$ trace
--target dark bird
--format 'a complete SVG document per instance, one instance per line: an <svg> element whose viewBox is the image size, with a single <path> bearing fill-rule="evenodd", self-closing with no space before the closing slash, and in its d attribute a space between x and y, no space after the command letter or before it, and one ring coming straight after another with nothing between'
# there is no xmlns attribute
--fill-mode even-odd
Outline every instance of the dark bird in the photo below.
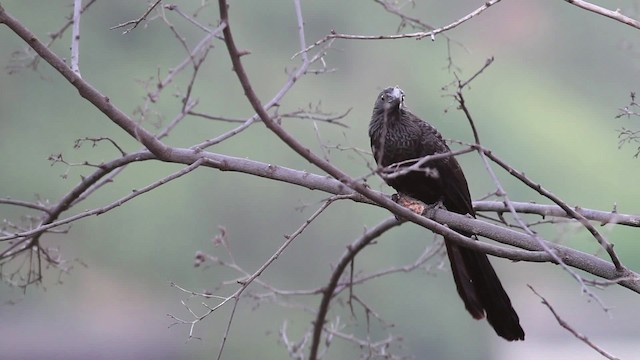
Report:
<svg viewBox="0 0 640 360"><path fill-rule="evenodd" d="M449 148L438 131L428 123L422 120L405 108L404 101L404 93L399 87L390 87L383 90L376 100L369 128L369 133L373 154L378 166L382 168L402 162L401 168L415 164L421 158L430 155L450 152ZM525 334L519 323L519 317L513 308L510 300L486 255L482 253L454 244L445 237L445 243L457 290L464 303L466 308L475 319L481 319L485 316L498 335L510 341L524 339ZM404 194L428 204L441 203L447 210L461 214L475 215L466 179L457 160L453 156L430 161L416 169L396 177L385 177L385 181L399 193ZM461 233L470 238L471 234Z"/></svg>

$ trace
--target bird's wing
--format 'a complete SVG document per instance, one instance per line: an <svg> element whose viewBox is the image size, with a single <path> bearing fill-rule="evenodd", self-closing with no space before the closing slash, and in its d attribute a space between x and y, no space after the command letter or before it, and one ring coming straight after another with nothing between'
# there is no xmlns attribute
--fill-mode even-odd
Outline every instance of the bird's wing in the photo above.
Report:
<svg viewBox="0 0 640 360"><path fill-rule="evenodd" d="M452 156L447 158L433 161L426 164L427 167L433 167L437 170L439 175L437 183L440 187L443 203L448 210L459 213L475 215L473 208L467 182L461 167L455 157ZM421 156L425 156L433 154L446 153L451 151L438 131L429 124L421 120L416 117L421 133Z"/></svg>

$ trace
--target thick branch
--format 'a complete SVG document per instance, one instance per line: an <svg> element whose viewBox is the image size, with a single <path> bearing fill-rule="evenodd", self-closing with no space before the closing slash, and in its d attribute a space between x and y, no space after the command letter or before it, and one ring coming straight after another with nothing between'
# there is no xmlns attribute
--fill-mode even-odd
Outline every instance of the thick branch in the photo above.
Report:
<svg viewBox="0 0 640 360"><path fill-rule="evenodd" d="M16 254L21 251L28 250L31 246L24 246L24 242L28 241L32 244L37 242L42 234L47 230L71 222L69 221L56 221L64 211L68 210L74 202L77 199L88 189L99 180L114 170L132 162L152 159L155 157L149 151L126 155L110 162L102 165L90 175L86 177L68 193L61 198L56 204L46 210L46 214L41 221L41 225L34 229L9 236L1 237L0 241L5 241L17 238L23 238L0 252L0 260Z"/></svg>
<svg viewBox="0 0 640 360"><path fill-rule="evenodd" d="M169 160L190 165L203 157L209 160L201 165L227 171L236 171L288 183L337 195L348 195L355 201L370 203L364 196L360 196L351 189L332 178L302 171L240 158L206 152L198 153L185 149L179 149L174 152L175 157ZM514 260L535 261L550 261L545 255L537 253L540 249L528 236L519 232L447 212L443 210L438 210L433 220L443 223L456 230L476 233L482 236L527 250L508 249L485 243L473 241L448 229L462 246L470 246L479 251ZM62 211L66 210L69 203L79 196L94 182L114 169L134 161L155 159L151 153L144 151L123 157L103 165L64 197L56 206L50 209L49 219L53 220L59 216ZM610 270L610 264L594 256L582 253L572 249L551 244L551 246L568 259L567 264L607 279L615 279L618 277ZM515 207L529 213L561 215L561 209L556 206L519 203L514 203ZM32 236L68 222L64 219L26 232L19 233L9 237L0 238L0 240L8 240L12 238ZM478 202L479 206L499 211L504 209L500 202ZM586 215L593 214L600 216L607 213L590 210L583 210ZM622 284L636 292L637 285L630 283ZM384 194L369 190L377 196L388 200ZM431 229L430 223L420 222L421 225ZM630 218L630 215L616 215ZM623 274L623 276L630 276L634 274Z"/></svg>
<svg viewBox="0 0 640 360"><path fill-rule="evenodd" d="M442 210L435 210L432 218L439 223L443 223L460 232L473 233L506 244L532 251L541 252L540 261L550 262L552 257L542 251L542 246L532 239L529 235L462 215ZM570 266L609 280L621 279L619 284L635 292L640 294L640 275L630 270L618 271L612 263L592 255L571 248L545 241L545 245L557 254L566 265ZM488 252L493 255L501 256Z"/></svg>

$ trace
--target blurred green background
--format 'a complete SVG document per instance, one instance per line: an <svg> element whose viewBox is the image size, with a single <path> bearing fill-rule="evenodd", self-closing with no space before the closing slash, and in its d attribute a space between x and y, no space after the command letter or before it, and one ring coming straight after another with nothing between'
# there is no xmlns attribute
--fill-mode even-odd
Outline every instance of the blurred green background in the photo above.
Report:
<svg viewBox="0 0 640 360"><path fill-rule="evenodd" d="M315 211L326 194L242 174L200 169L110 212L75 223L67 234L45 236L47 246L57 246L74 267L68 274L48 269L43 288L30 287L26 292L0 285L0 347L3 359L210 359L216 356L231 306L195 325L197 340L187 341L188 325L172 326L167 314L190 318L181 301L189 297L170 286L170 281L197 292L215 287L239 275L222 267L193 268L193 257L197 250L225 258L224 249L211 245L220 225L227 229L229 245L238 264L253 273L283 242L283 234L291 234ZM637 119L613 118L639 87L638 30L558 1L505 1L446 34L456 41L449 50L462 78L470 76L492 55L496 62L473 82L466 96L484 145L570 204L597 209L640 214L639 164L633 147L618 148L617 128L640 128ZM492 259L527 332L526 342L508 343L494 335L487 323L472 320L459 301L447 266L437 258L428 262L429 269L379 278L353 290L394 328L371 321L371 340L383 340L389 331L404 338L396 353L422 359L596 359L600 356L562 329L525 284L531 284L553 304L562 317L590 339L621 358L638 357L638 295L618 287L594 291L612 311L604 312L565 272L549 264L524 264ZM0 196L33 201L37 199L56 201L92 169L49 164L48 155L61 153L68 162L109 161L119 154L109 144L72 148L77 138L108 136L129 152L140 146L85 101L43 61L36 72L25 69L9 75L18 63L13 53L26 45L5 26L0 29ZM367 126L375 97L382 87L398 84L405 90L408 106L450 138L471 141L470 127L443 88L455 78L447 68L448 44L441 35L434 40L336 41L325 57L330 73L302 78L282 104L281 113L319 104L324 112L340 113L353 108L344 121L350 128L317 123L318 133L325 144L368 149ZM125 35L110 27L140 16L148 6L146 1L98 1L82 18L80 67L84 78L109 97L122 110L133 115L147 92L144 85L184 59L184 50L163 22L156 20ZM362 231L389 216L385 210L344 201L324 212L260 278L281 289L309 289L323 286L340 254ZM237 44L252 53L242 58L257 92L265 103L284 84L286 72L299 64L291 56L299 49L293 1L230 1L230 15ZM299 341L313 318L307 311L246 299L239 304L223 359L288 358L277 333L286 320L291 341ZM354 34L392 34L400 21L372 1L314 1L301 1L309 44L332 31ZM200 99L199 112L243 118L253 115L232 70L222 42L217 41L197 80L193 96ZM434 236L407 223L391 231L356 259L357 270L368 272L411 263ZM314 172L319 171L281 144L261 123L209 150ZM181 168L177 165L146 162L132 165L111 183L65 216L106 204ZM43 39L61 27L72 8L72 1L1 1L2 6ZM402 10L434 26L446 25L482 5L482 1L418 1ZM234 125L189 116L166 140L171 145L188 146L232 129ZM179 110L190 72L180 75L153 106L147 128L154 129L152 122L168 123ZM603 229L628 267L640 271L638 230L607 226ZM495 189L476 155L460 156L474 197L479 198ZM593 238L573 226L559 226L541 231L548 238L591 252L598 251ZM330 150L331 161L355 177L368 173L366 161L352 151ZM322 151L312 121L288 119L284 125L314 151ZM366 319L361 310L354 320L346 308L335 306L345 330L366 337ZM544 201L497 169L512 200ZM204 34L170 11L166 14L192 47ZM361 349L335 339L327 359L356 359ZM0 218L16 223L35 213L1 204ZM215 3L201 10L198 20L214 27L219 14ZM636 1L609 1L607 7L635 16ZM69 32L51 48L68 60ZM185 13L193 13L201 1L175 1ZM291 299L314 309L320 298ZM187 302L198 314L204 313L200 298ZM368 180L374 188L393 192L376 179ZM234 285L217 290L220 295L232 294Z"/></svg>

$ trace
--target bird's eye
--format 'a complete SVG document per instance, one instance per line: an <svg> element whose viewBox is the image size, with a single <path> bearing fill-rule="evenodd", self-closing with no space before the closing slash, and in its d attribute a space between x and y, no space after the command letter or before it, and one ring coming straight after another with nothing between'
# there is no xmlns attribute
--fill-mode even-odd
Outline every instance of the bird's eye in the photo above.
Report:
<svg viewBox="0 0 640 360"><path fill-rule="evenodd" d="M381 95L381 100L383 100L384 102L385 96L383 95Z"/></svg>
<svg viewBox="0 0 640 360"><path fill-rule="evenodd" d="M401 100L404 104L405 98L405 97L403 94Z"/></svg>

